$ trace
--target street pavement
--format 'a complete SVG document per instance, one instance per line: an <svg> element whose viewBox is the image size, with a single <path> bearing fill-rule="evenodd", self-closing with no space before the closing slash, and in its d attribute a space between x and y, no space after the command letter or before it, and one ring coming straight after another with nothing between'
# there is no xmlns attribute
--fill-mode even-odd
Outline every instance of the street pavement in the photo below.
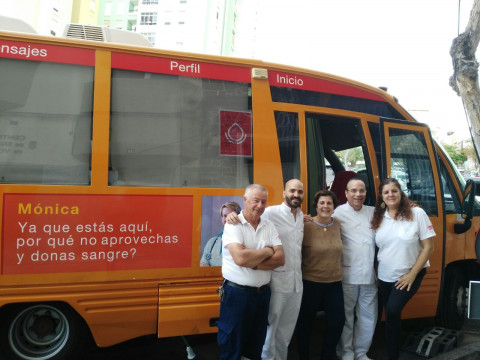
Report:
<svg viewBox="0 0 480 360"><path fill-rule="evenodd" d="M93 349L83 354L82 359L99 360L179 360L188 359L184 340L180 337L158 339L154 336L146 336L107 348L99 349ZM462 332L463 340L449 351L437 354L429 359L440 360L480 360L480 320L467 320ZM216 342L216 334L205 334L184 337L196 354L196 360L218 360L219 351ZM384 323L380 322L377 327L370 352L368 353L369 357L375 360L387 360L384 338ZM435 326L433 319L415 319L413 320L405 320L401 323L403 328L401 343L404 344L409 335ZM321 346L321 341L324 325L323 316L319 315L315 323L311 349L312 359L319 359ZM402 351L399 360L418 360L427 359L427 357L418 355L412 352ZM296 342L293 338L289 351L289 360L298 360Z"/></svg>

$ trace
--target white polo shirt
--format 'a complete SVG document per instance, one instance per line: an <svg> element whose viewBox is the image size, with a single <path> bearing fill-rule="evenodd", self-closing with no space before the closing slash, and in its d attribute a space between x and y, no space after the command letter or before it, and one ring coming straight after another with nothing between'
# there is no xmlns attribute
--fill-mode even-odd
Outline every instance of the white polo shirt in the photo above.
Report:
<svg viewBox="0 0 480 360"><path fill-rule="evenodd" d="M347 284L364 285L375 283L374 259L375 255L375 234L371 227L371 222L373 215L374 207L364 205L358 212L347 203L335 208L333 216L340 223L341 229L341 237L343 245L342 258L342 262L343 282Z"/></svg>
<svg viewBox="0 0 480 360"><path fill-rule="evenodd" d="M412 207L413 221L399 220L393 220L386 210L382 223L375 233L375 240L379 250L377 257L379 262L378 273L379 279L386 282L395 282L403 275L409 272L415 263L422 249L420 241L435 236L432 224L424 210L418 207ZM424 267L430 266L429 261L427 261Z"/></svg>
<svg viewBox="0 0 480 360"><path fill-rule="evenodd" d="M222 276L226 279L241 285L259 287L269 283L271 279L271 270L255 270L251 268L239 266L235 263L227 246L232 243L238 243L243 244L246 248L255 249L260 249L268 246L270 247L282 245L280 238L274 224L268 220L261 218L256 230L244 219L243 211L238 215L241 223L237 225L225 224L224 231L222 239L224 248L223 249Z"/></svg>
<svg viewBox="0 0 480 360"><path fill-rule="evenodd" d="M303 287L301 267L302 255L302 246L304 226L304 221L303 214L300 208L297 208L296 217L292 214L291 209L285 203L268 207L262 216L263 219L267 219L273 222L279 234L282 243L285 256L285 265L272 270L272 277L270 285L273 291L286 293L303 291Z"/></svg>

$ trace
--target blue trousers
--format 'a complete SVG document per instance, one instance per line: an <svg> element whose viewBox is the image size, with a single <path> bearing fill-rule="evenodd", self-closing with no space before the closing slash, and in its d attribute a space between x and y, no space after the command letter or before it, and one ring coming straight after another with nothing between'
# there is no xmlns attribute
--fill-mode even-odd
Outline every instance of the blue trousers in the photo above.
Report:
<svg viewBox="0 0 480 360"><path fill-rule="evenodd" d="M296 331L296 336L298 349L301 360L305 360L310 359L310 343L312 335L313 327L317 312L322 310L325 311L325 328L323 334L323 343L321 353L321 359L328 360L336 358L336 347L340 339L345 321L343 290L341 281L330 283L321 283L303 280L304 289L300 311L297 322Z"/></svg>
<svg viewBox="0 0 480 360"><path fill-rule="evenodd" d="M252 360L260 360L263 346L267 332L269 305L271 293L270 289L268 285L262 293L257 293L251 290L240 289L229 285L224 285L224 296L221 302L220 309L220 317L218 323L218 328L217 341L220 348L220 360L239 360L242 355Z"/></svg>
<svg viewBox="0 0 480 360"><path fill-rule="evenodd" d="M401 312L410 299L412 298L419 288L426 271L424 267L417 275L409 291L405 287L402 291L395 288L395 283L386 282L379 280L379 290L383 306L385 309L385 330L388 360L397 360L399 357L399 346L401 331Z"/></svg>

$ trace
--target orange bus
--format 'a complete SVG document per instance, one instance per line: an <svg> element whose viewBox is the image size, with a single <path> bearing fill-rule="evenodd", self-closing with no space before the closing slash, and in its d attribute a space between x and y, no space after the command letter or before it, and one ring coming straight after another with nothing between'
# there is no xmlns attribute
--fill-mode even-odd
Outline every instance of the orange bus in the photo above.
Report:
<svg viewBox="0 0 480 360"><path fill-rule="evenodd" d="M373 204L380 179L391 175L399 178L407 194L427 212L436 230L435 251L422 286L403 313L406 318L436 316L445 326L460 327L465 314L465 291L468 279L480 278L474 243L480 226L473 186L467 186L445 151L432 139L427 125L418 123L387 91L324 73L258 61L166 51L139 46L43 36L3 31L0 35L0 334L2 355L16 359L71 359L89 335L102 348L149 333L164 337L215 332L220 305L216 290L221 282L221 268L199 266L204 246L221 225L218 216L219 205L227 201L241 201L245 186L256 182L269 188L269 204L280 204L284 181L299 177L307 187L303 212L313 213L309 205L315 192L326 186L336 188L346 170L364 178L368 188L367 204Z"/></svg>

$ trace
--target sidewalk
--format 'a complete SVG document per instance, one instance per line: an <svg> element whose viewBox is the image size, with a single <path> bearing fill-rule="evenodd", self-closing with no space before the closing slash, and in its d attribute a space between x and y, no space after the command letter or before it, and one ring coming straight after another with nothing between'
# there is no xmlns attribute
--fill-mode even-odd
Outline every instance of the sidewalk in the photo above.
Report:
<svg viewBox="0 0 480 360"><path fill-rule="evenodd" d="M160 359L175 360L182 360L187 358L186 349L184 342L181 337L177 337L157 339L155 335L149 335L122 343L108 348L98 349L92 349L92 353L86 354L83 358L91 360L156 360ZM429 359L438 360L480 360L480 320L467 320L463 330L463 341L451 351L436 356ZM187 340L196 352L198 360L218 360L219 350L216 340L216 334L188 335ZM387 360L384 337L384 323L380 322L377 327L371 348L368 354L373 360ZM320 359L320 354L324 322L323 316L319 316L315 322L312 338L311 351L312 359ZM401 344L404 345L404 340L410 332L418 331L435 325L433 319L416 319L414 320L403 320L402 325L403 331ZM428 358L407 352L401 352L400 360L424 360ZM298 360L298 353L295 340L293 338L289 351L288 360Z"/></svg>
<svg viewBox="0 0 480 360"><path fill-rule="evenodd" d="M427 359L442 360L480 360L480 320L466 320L465 326L462 330L463 340L452 350L444 353L440 353L433 357L428 358L411 352L401 351L399 360L423 360ZM375 360L387 360L386 350L384 336L384 323L380 322L377 326L371 347L368 356ZM434 319L417 319L413 320L406 320L402 321L402 333L401 346L403 346L410 332L418 331L435 326ZM312 358L319 358L324 323L321 315L316 320L314 332L312 339L311 352ZM292 342L289 348L289 360L298 360L298 355L295 338Z"/></svg>
<svg viewBox="0 0 480 360"><path fill-rule="evenodd" d="M469 320L467 319L464 326L462 330L463 334L463 341L456 347L451 351L446 352L438 355L432 358L436 360L480 360L480 320ZM418 360L418 357L414 358Z"/></svg>

